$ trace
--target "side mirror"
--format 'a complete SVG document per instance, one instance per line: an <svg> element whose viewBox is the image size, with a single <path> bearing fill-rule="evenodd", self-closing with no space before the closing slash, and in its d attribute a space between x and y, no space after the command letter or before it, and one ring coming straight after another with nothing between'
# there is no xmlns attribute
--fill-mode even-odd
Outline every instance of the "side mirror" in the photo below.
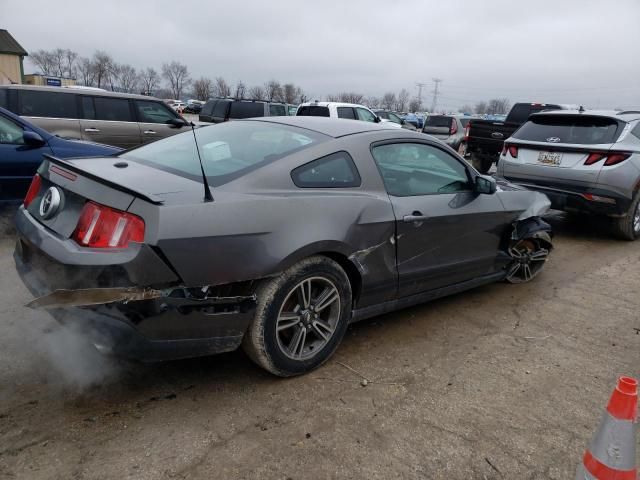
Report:
<svg viewBox="0 0 640 480"><path fill-rule="evenodd" d="M45 140L37 133L32 131L23 131L23 140L26 145L33 147L40 147L46 144Z"/></svg>
<svg viewBox="0 0 640 480"><path fill-rule="evenodd" d="M406 125L406 121L404 119L400 119L400 124L402 125Z"/></svg>
<svg viewBox="0 0 640 480"><path fill-rule="evenodd" d="M180 118L172 118L166 122L169 126L171 128L181 128L187 126L191 125L190 124L187 120Z"/></svg>
<svg viewBox="0 0 640 480"><path fill-rule="evenodd" d="M495 180L493 177L481 175L478 175L475 179L475 185L474 192L482 194L494 194L497 189L497 185Z"/></svg>
<svg viewBox="0 0 640 480"><path fill-rule="evenodd" d="M381 118L380 117L376 115L375 118L374 122L376 123L380 123L381 122Z"/></svg>

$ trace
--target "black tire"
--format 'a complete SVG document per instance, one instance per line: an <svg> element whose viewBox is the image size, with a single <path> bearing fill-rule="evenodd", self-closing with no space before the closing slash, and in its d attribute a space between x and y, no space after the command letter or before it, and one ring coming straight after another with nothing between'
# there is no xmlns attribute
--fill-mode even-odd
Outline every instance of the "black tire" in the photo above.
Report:
<svg viewBox="0 0 640 480"><path fill-rule="evenodd" d="M612 224L613 233L619 238L630 241L636 240L640 235L640 192L637 192L633 200L627 213L624 217L614 218Z"/></svg>
<svg viewBox="0 0 640 480"><path fill-rule="evenodd" d="M493 163L493 159L490 157L475 154L471 154L471 163L475 169L482 174L487 174L489 171Z"/></svg>
<svg viewBox="0 0 640 480"><path fill-rule="evenodd" d="M352 293L350 282L345 272L335 261L323 256L315 256L303 260L292 266L277 277L266 280L256 288L257 302L256 314L243 339L243 349L254 362L274 375L285 377L299 375L315 369L331 357L342 339L347 328L351 313ZM299 323L277 330L279 321L281 326L287 324L288 320L282 320L287 316L283 310L298 301L296 308L300 307L300 289L310 284L308 296L311 300L309 308L299 309ZM314 302L326 291L320 289L324 285L335 299L326 306L314 313ZM329 331L325 325L334 327L328 339L321 339L317 332L329 335ZM298 344L294 345L296 337L304 335L298 356ZM311 343L307 349L303 348L308 335ZM330 307L326 320L317 317L323 315ZM296 313L294 308L289 314L289 318ZM285 336L291 334L289 345ZM317 339L315 348L312 342L315 337ZM314 299L314 284L316 295ZM300 333L300 329L307 331Z"/></svg>

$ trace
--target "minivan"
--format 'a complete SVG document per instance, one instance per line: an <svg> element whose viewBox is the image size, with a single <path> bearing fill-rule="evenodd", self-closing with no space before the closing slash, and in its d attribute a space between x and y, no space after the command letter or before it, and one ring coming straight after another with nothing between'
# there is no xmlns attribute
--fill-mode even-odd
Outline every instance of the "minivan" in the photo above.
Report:
<svg viewBox="0 0 640 480"><path fill-rule="evenodd" d="M63 138L90 141L125 148L130 148L178 133L184 129L175 127L188 124L178 114L161 100L147 96L112 92L96 89L65 87L47 87L24 85L0 85L0 106L22 117L53 134Z"/></svg>
<svg viewBox="0 0 640 480"><path fill-rule="evenodd" d="M245 100L241 100L225 98L211 99L203 106L199 115L199 120L202 122L219 123L234 119L276 116L284 116L288 115L286 104L261 101Z"/></svg>

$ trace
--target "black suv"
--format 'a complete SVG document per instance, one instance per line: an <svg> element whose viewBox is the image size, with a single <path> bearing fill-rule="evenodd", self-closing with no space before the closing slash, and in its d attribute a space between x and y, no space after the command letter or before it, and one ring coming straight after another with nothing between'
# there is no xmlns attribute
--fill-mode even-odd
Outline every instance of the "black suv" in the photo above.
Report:
<svg viewBox="0 0 640 480"><path fill-rule="evenodd" d="M224 98L226 99L213 99L208 101L202 108L199 115L199 120L203 122L219 123L234 119L239 119L272 116L287 116L287 105L280 103L275 103L263 101L241 100Z"/></svg>

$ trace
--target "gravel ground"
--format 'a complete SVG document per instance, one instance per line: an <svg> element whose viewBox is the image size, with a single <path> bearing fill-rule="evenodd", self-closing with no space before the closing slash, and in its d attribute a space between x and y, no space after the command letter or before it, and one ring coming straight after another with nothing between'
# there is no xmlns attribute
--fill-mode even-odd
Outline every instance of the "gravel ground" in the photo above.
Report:
<svg viewBox="0 0 640 480"><path fill-rule="evenodd" d="M557 214L550 218L557 232L555 250L544 273L527 285L496 284L377 318L351 327L335 357L320 369L306 376L285 380L272 377L251 364L241 351L209 358L144 366L119 363L83 348L73 332L58 331L46 316L22 307L30 298L13 271L11 231L4 223L0 249L0 479L316 479L353 478L384 479L574 479L576 464L596 427L618 375L640 375L640 301L638 297L640 244L612 240L601 226ZM364 387L361 375L370 381Z"/></svg>

